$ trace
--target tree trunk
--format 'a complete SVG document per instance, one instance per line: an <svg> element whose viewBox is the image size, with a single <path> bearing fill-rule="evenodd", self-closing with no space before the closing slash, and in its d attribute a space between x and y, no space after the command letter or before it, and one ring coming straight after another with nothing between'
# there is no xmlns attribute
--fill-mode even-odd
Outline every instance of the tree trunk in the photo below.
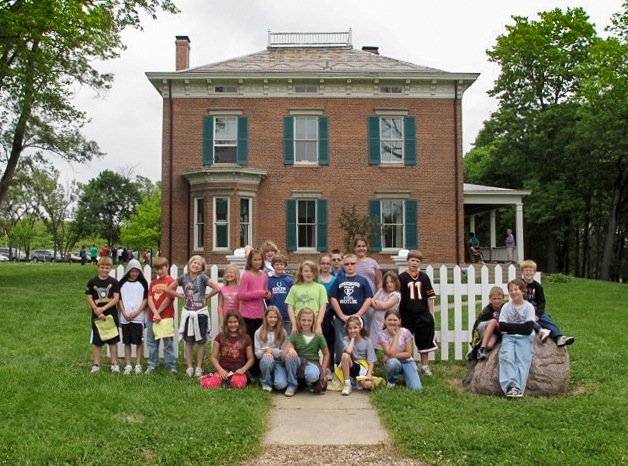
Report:
<svg viewBox="0 0 628 466"><path fill-rule="evenodd" d="M623 167L614 184L609 210L607 235L602 253L602 258L600 266L600 279L609 281L611 277L611 268L613 260L613 253L617 238L617 228L620 211L622 205L625 200L625 193L627 185L628 175L628 165Z"/></svg>

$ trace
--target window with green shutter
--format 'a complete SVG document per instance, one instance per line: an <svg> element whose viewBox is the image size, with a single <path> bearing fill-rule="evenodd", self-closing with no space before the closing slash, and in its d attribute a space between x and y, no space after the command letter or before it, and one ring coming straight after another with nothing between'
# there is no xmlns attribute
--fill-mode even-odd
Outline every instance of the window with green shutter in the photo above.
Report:
<svg viewBox="0 0 628 466"><path fill-rule="evenodd" d="M418 246L418 233L417 216L418 204L416 200L412 199L371 199L369 202L369 217L377 220L378 224L377 228L373 227L371 234L371 250L376 251L405 249L416 249Z"/></svg>
<svg viewBox="0 0 628 466"><path fill-rule="evenodd" d="M416 117L389 116L372 116L368 118L368 146L369 152L368 162L370 165L393 164L416 165Z"/></svg>
<svg viewBox="0 0 628 466"><path fill-rule="evenodd" d="M328 117L324 116L297 116L284 116L284 163L287 165L328 165L329 161L328 146Z"/></svg>
<svg viewBox="0 0 628 466"><path fill-rule="evenodd" d="M286 247L288 251L307 250L326 251L328 246L327 235L327 200L323 199L288 199L286 202Z"/></svg>
<svg viewBox="0 0 628 466"><path fill-rule="evenodd" d="M203 116L203 164L207 165L223 163L236 163L240 165L248 165L248 117L244 116Z"/></svg>

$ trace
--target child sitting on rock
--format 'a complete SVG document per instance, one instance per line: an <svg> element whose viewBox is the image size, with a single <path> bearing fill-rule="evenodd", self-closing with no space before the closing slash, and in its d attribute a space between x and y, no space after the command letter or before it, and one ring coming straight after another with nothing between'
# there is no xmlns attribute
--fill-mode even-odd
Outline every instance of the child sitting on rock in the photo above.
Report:
<svg viewBox="0 0 628 466"><path fill-rule="evenodd" d="M470 360L475 357L479 360L484 360L488 358L488 354L500 339L499 325L498 321L500 312L504 302L504 293L500 286L494 286L489 293L489 303L481 312L474 324L472 335L472 349L466 357Z"/></svg>

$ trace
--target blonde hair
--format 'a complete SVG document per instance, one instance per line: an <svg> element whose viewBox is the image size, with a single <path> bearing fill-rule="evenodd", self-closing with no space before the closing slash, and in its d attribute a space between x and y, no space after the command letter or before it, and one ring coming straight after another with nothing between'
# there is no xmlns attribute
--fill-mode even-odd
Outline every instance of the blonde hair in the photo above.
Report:
<svg viewBox="0 0 628 466"><path fill-rule="evenodd" d="M229 286L229 282L228 284L225 279L225 275L227 271L233 271L235 274L235 282L234 286L238 286L239 285L240 275L240 271L238 267L232 264L228 264L224 269L223 274L223 284L227 286Z"/></svg>
<svg viewBox="0 0 628 466"><path fill-rule="evenodd" d="M274 339L278 346L281 346L286 337L282 322L282 318L279 308L273 305L272 305L266 308L260 332L260 339L263 343L267 343L268 338L269 326L267 319L268 313L274 312L277 316L278 320L274 330Z"/></svg>
<svg viewBox="0 0 628 466"><path fill-rule="evenodd" d="M193 261L200 261L202 265L202 273L205 271L206 267L206 263L205 258L199 255L194 255L192 256L191 256L187 264L188 271Z"/></svg>
<svg viewBox="0 0 628 466"><path fill-rule="evenodd" d="M98 265L104 265L113 266L113 262L111 257L105 256L103 257L101 257L98 263Z"/></svg>
<svg viewBox="0 0 628 466"><path fill-rule="evenodd" d="M274 242L270 240L267 240L263 242L261 249L264 253L268 251L274 251L275 253L279 253L280 251L278 247Z"/></svg>
<svg viewBox="0 0 628 466"><path fill-rule="evenodd" d="M296 323L297 328L299 333L302 333L303 329L301 322L301 319L303 315L307 314L312 315L313 319L313 322L311 330L313 331L315 316L314 312L310 309L306 307L303 307L299 312L297 316Z"/></svg>
<svg viewBox="0 0 628 466"><path fill-rule="evenodd" d="M501 287L497 286L493 286L495 287L492 287L489 293L489 298L490 298L497 295L501 295L502 298L506 297Z"/></svg>
<svg viewBox="0 0 628 466"><path fill-rule="evenodd" d="M303 267L307 266L312 270L313 274L313 281L316 282L318 278L318 266L312 261L306 260L300 265L298 270L295 276L295 285L304 284L303 273Z"/></svg>
<svg viewBox="0 0 628 466"><path fill-rule="evenodd" d="M529 260L529 259L521 262L520 266L519 266L521 271L525 268L532 268L536 273L537 268L537 264L533 260Z"/></svg>

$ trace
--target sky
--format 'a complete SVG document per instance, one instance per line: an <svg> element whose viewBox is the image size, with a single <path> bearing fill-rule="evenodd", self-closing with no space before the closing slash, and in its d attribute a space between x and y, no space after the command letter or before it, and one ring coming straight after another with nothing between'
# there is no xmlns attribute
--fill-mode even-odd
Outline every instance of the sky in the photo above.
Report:
<svg viewBox="0 0 628 466"><path fill-rule="evenodd" d="M142 175L154 181L161 180L162 98L145 77L147 71L175 71L175 35L188 35L191 41L190 66L195 67L262 51L267 47L268 30L275 32L339 32L352 30L353 48L360 49L365 45L378 46L381 55L450 72L480 73L480 77L465 93L463 99L463 153L468 152L484 122L497 107L496 101L487 95L499 73L499 66L489 62L485 52L493 47L498 36L506 33L506 25L513 24L512 15L536 19L538 12L557 8L582 7L596 26L599 35L603 35L613 13L620 11L623 0L444 0L427 2L423 0L319 0L312 2L288 0L173 0L182 12L176 15L160 13L157 20L144 17L143 31L131 30L123 32L123 41L127 47L117 59L95 64L98 71L115 73L113 88L104 94L86 88L77 92L75 103L91 120L84 128L84 135L97 142L107 156L85 165L58 163L64 181L87 182L106 169L127 174Z"/></svg>

